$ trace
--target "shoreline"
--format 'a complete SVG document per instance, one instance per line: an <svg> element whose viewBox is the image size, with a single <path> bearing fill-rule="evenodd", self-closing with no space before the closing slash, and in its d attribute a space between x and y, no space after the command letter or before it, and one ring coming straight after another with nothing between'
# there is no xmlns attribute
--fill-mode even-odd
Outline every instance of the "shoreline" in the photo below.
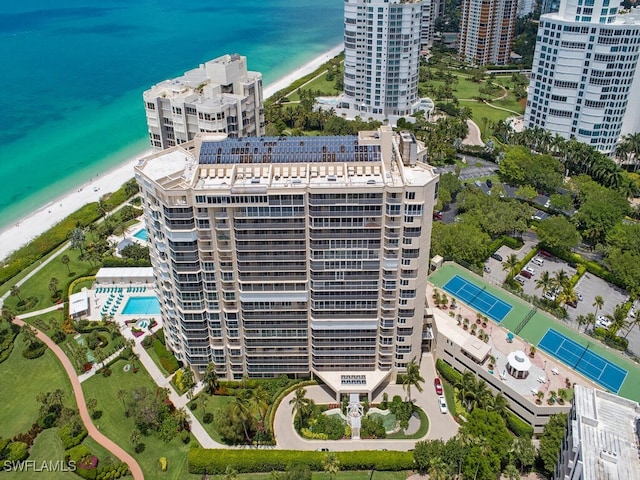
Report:
<svg viewBox="0 0 640 480"><path fill-rule="evenodd" d="M152 149L146 149L105 172L98 173L94 179L78 186L64 194L39 207L15 223L0 230L0 261L4 260L13 252L23 246L55 225L85 204L98 201L103 194L116 191L123 184L134 177L133 167L137 164L139 160L151 154ZM312 72L342 51L344 46L341 44L325 52L288 74L267 86L263 90L263 98L267 99L280 90Z"/></svg>

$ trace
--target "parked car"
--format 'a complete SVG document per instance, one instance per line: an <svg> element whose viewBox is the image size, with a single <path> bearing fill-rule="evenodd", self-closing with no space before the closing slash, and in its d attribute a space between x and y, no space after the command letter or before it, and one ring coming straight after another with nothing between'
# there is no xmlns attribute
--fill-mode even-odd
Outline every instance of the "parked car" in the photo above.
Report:
<svg viewBox="0 0 640 480"><path fill-rule="evenodd" d="M441 395L441 396L438 397L440 411L444 414L448 413L448 411L445 397Z"/></svg>
<svg viewBox="0 0 640 480"><path fill-rule="evenodd" d="M434 384L435 390L437 395L441 396L443 394L443 390L442 385L440 378L436 377L434 380Z"/></svg>
<svg viewBox="0 0 640 480"><path fill-rule="evenodd" d="M486 179L486 183L487 187L492 188L492 180L490 179Z"/></svg>
<svg viewBox="0 0 640 480"><path fill-rule="evenodd" d="M544 294L544 298L545 298L551 301L555 301L556 297L556 296L553 292L549 291Z"/></svg>
<svg viewBox="0 0 640 480"><path fill-rule="evenodd" d="M503 260L502 256L496 253L495 253L491 255L491 259L492 258L498 261L503 261Z"/></svg>
<svg viewBox="0 0 640 480"><path fill-rule="evenodd" d="M572 300L567 302L566 301L566 305L573 307L571 308L576 308L577 306L577 302L576 300Z"/></svg>
<svg viewBox="0 0 640 480"><path fill-rule="evenodd" d="M540 254L546 257L551 258L553 255L550 253L544 250L540 250L539 253Z"/></svg>
<svg viewBox="0 0 640 480"><path fill-rule="evenodd" d="M484 271L487 273L491 273L491 269L488 265L484 265Z"/></svg>
<svg viewBox="0 0 640 480"><path fill-rule="evenodd" d="M523 269L532 275L535 275L536 271L531 267L527 266Z"/></svg>
<svg viewBox="0 0 640 480"><path fill-rule="evenodd" d="M603 315L599 315L597 319L595 325L597 327L606 328L608 329L611 325L613 323L610 319Z"/></svg>
<svg viewBox="0 0 640 480"><path fill-rule="evenodd" d="M535 265L542 266L544 265L544 261L542 258L538 257L535 257L531 260Z"/></svg>
<svg viewBox="0 0 640 480"><path fill-rule="evenodd" d="M436 220L442 220L443 217L442 212L438 211L433 213L433 219Z"/></svg>
<svg viewBox="0 0 640 480"><path fill-rule="evenodd" d="M527 279L529 279L533 276L532 275L529 271L525 270L521 270L519 275Z"/></svg>
<svg viewBox="0 0 640 480"><path fill-rule="evenodd" d="M474 185L480 188L482 184L481 183L479 180L476 180L474 183Z"/></svg>
<svg viewBox="0 0 640 480"><path fill-rule="evenodd" d="M522 285L524 285L526 279L520 275L516 275L513 279Z"/></svg>
<svg viewBox="0 0 640 480"><path fill-rule="evenodd" d="M584 298L582 294L581 293L577 293L577 297L578 301L583 301Z"/></svg>

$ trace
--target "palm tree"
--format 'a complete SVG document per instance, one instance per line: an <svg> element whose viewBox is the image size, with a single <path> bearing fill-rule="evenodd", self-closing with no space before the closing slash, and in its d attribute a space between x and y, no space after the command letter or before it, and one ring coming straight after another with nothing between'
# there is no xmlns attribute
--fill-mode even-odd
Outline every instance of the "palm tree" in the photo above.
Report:
<svg viewBox="0 0 640 480"><path fill-rule="evenodd" d="M486 383L480 379L476 379L475 384L473 391L472 410L477 407L485 409L492 398L491 392L489 391Z"/></svg>
<svg viewBox="0 0 640 480"><path fill-rule="evenodd" d="M300 387L295 391L295 395L289 402L289 404L292 405L292 412L295 416L296 413L300 415L301 423L304 423L304 420L309 413L312 403L310 399L306 398L306 389Z"/></svg>
<svg viewBox="0 0 640 480"><path fill-rule="evenodd" d="M339 461L336 454L333 452L327 452L324 456L322 463L323 468L325 472L329 475L330 480L334 480L337 475L339 471L340 462Z"/></svg>
<svg viewBox="0 0 640 480"><path fill-rule="evenodd" d="M418 391L421 392L423 391L421 384L426 380L421 376L419 366L413 359L412 361L407 364L406 368L406 372L403 378L403 387L407 390L408 401L413 402L411 398L411 386L415 386Z"/></svg>
<svg viewBox="0 0 640 480"><path fill-rule="evenodd" d="M83 246L86 238L85 231L81 228L76 228L72 231L70 240L72 249L79 249L82 257L83 254Z"/></svg>
<svg viewBox="0 0 640 480"><path fill-rule="evenodd" d="M126 183L125 186L125 193L128 198L129 198L135 195L139 191L139 187L135 179L132 179Z"/></svg>
<svg viewBox="0 0 640 480"><path fill-rule="evenodd" d="M466 371L455 385L457 392L458 398L468 411L471 411L471 400L473 397L473 393L475 389L475 378L472 372Z"/></svg>
<svg viewBox="0 0 640 480"><path fill-rule="evenodd" d="M136 428L134 428L131 433L129 438L131 442L134 446L138 445L141 438L141 432Z"/></svg>
<svg viewBox="0 0 640 480"><path fill-rule="evenodd" d="M249 430L247 422L253 418L251 414L248 397L246 393L245 394L246 390L242 390L242 392L235 395L233 404L232 405L232 411L234 415L241 420L247 443L251 443L251 439L249 434Z"/></svg>
<svg viewBox="0 0 640 480"><path fill-rule="evenodd" d="M15 285L11 287L10 291L10 295L13 296L17 297L19 302L22 303L23 301L20 296L20 287L17 285Z"/></svg>
<svg viewBox="0 0 640 480"><path fill-rule="evenodd" d="M587 321L587 318L583 315L578 315L576 318L576 323L577 323L579 328L577 329L579 330L581 326L586 325ZM586 328L585 329L586 331Z"/></svg>
<svg viewBox="0 0 640 480"><path fill-rule="evenodd" d="M509 276L514 276L517 270L519 264L519 260L516 254L510 254L504 262L502 262L503 271L509 271Z"/></svg>
<svg viewBox="0 0 640 480"><path fill-rule="evenodd" d="M215 362L210 362L207 366L203 375L202 380L204 384L205 391L210 395L214 394L219 387L219 379L217 374L215 370Z"/></svg>
<svg viewBox="0 0 640 480"><path fill-rule="evenodd" d="M123 407L126 411L125 400L127 397L127 391L123 389L119 389L117 393L117 397L122 403Z"/></svg>
<svg viewBox="0 0 640 480"><path fill-rule="evenodd" d="M71 276L71 273L69 265L70 262L70 258L67 254L63 254L61 258L61 263L65 265L67 267L69 276Z"/></svg>
<svg viewBox="0 0 640 480"><path fill-rule="evenodd" d="M498 414L502 417L505 417L508 411L509 403L505 396L500 391L496 396L492 396L489 400L486 408L488 411L492 411Z"/></svg>
<svg viewBox="0 0 640 480"><path fill-rule="evenodd" d="M570 285L563 287L558 297L558 301L567 304L574 303L578 301L577 293L574 288Z"/></svg>
<svg viewBox="0 0 640 480"><path fill-rule="evenodd" d="M223 480L236 480L238 476L238 472L229 465L227 465L225 472L223 476Z"/></svg>
<svg viewBox="0 0 640 480"><path fill-rule="evenodd" d="M50 280L48 287L51 291L52 293L52 297L57 297L58 291L58 285L59 281L56 277L52 277Z"/></svg>
<svg viewBox="0 0 640 480"><path fill-rule="evenodd" d="M554 286L554 281L551 276L549 272L545 270L545 271L541 272L539 278L535 280L535 289L541 288L543 296L547 294Z"/></svg>
<svg viewBox="0 0 640 480"><path fill-rule="evenodd" d="M626 311L623 305L616 305L613 315L605 315L612 322L608 330L614 335L620 330L628 327L629 323L626 319Z"/></svg>
<svg viewBox="0 0 640 480"><path fill-rule="evenodd" d="M584 331L586 332L590 325L591 327L595 326L596 320L596 316L594 313L590 312L586 314L585 319L585 329Z"/></svg>
<svg viewBox="0 0 640 480"><path fill-rule="evenodd" d="M429 476L430 480L447 480L449 477L449 469L447 463L444 462L440 456L434 456L429 459L428 465L427 472Z"/></svg>
<svg viewBox="0 0 640 480"><path fill-rule="evenodd" d="M570 284L570 278L567 273L562 269L558 271L557 271L554 277L554 281L557 286L561 289L566 288L571 285Z"/></svg>
<svg viewBox="0 0 640 480"><path fill-rule="evenodd" d="M267 429L266 426L266 418L269 407L270 395L261 385L252 390L250 400L250 407L258 414L258 430L261 434L265 434Z"/></svg>
<svg viewBox="0 0 640 480"><path fill-rule="evenodd" d="M594 314L597 318L598 309L602 309L602 308L604 304L604 300L602 296L598 295L594 297L594 303L591 305L595 307L595 312Z"/></svg>

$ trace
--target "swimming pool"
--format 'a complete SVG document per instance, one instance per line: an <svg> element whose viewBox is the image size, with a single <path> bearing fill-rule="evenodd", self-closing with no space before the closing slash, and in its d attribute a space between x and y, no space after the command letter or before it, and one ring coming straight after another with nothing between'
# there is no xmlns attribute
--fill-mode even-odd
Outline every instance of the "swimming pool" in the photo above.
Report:
<svg viewBox="0 0 640 480"><path fill-rule="evenodd" d="M146 296L144 297L130 297L122 310L121 314L126 315L157 315L161 314L159 300L154 296Z"/></svg>
<svg viewBox="0 0 640 480"><path fill-rule="evenodd" d="M134 237L144 241L147 241L148 239L148 235L146 229L142 228L141 230L137 231L134 235Z"/></svg>

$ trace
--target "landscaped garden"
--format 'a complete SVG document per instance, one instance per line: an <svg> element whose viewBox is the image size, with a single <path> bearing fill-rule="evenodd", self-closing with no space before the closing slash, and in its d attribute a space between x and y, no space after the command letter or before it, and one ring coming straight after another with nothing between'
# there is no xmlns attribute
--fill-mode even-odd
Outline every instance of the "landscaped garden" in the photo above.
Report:
<svg viewBox="0 0 640 480"><path fill-rule="evenodd" d="M186 464L186 456L192 444L197 445L187 428L187 418L185 412L175 409L167 397L166 391L157 387L145 369L140 369L136 374L128 361L120 359L109 366L111 372L109 376L95 375L82 384L86 398L95 398L97 402L96 410L101 412L94 420L94 424L106 435L135 457L142 469L146 479L165 478L183 478L187 477ZM167 472L161 470L160 458L166 459Z"/></svg>

